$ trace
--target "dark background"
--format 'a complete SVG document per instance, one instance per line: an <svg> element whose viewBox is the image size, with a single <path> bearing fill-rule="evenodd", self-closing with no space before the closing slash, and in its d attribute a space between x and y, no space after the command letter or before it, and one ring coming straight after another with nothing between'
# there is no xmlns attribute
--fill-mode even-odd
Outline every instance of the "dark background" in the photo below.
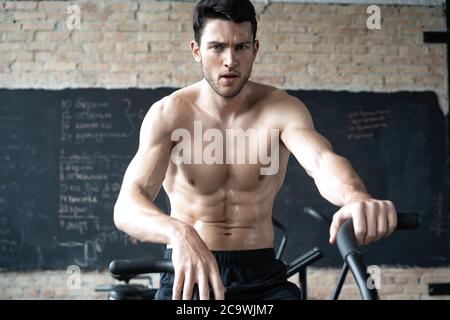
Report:
<svg viewBox="0 0 450 320"><path fill-rule="evenodd" d="M139 257L161 257L163 249L162 245L137 243L115 228L113 221L113 208L127 165L138 148L139 130L143 117L154 102L175 90L171 88L113 90L98 89L38 90L0 90L0 268L11 270L64 269L75 263L85 269L105 269L112 259ZM413 266L440 266L449 264L450 244L449 231L447 145L447 128L435 94L431 92L359 93L299 90L288 92L298 97L308 106L318 131L330 140L336 152L350 160L374 197L392 200L399 211L418 211L423 222L419 230L401 231L364 249L368 264L408 265ZM325 256L317 266L336 266L340 263L336 248L328 244L328 229L304 214L303 206L311 206L331 215L338 209L321 197L313 181L291 155L284 185L278 195L274 208L274 216L287 227L289 239L283 259L290 261L314 246L320 246ZM158 206L167 211L169 207L167 198L162 190L157 199Z"/></svg>

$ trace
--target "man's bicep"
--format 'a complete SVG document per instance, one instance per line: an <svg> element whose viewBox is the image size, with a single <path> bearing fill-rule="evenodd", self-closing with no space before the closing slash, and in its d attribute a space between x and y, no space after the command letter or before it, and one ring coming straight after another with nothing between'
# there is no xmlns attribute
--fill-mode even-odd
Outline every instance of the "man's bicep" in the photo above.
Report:
<svg viewBox="0 0 450 320"><path fill-rule="evenodd" d="M281 135L282 140L286 146L296 158L309 175L312 176L319 170L321 160L326 155L333 152L332 147L329 141L312 128L291 127L284 130Z"/></svg>
<svg viewBox="0 0 450 320"><path fill-rule="evenodd" d="M139 150L130 163L126 171L123 186L138 188L145 192L150 197L153 199L157 195L165 176L169 162L170 154L170 144L161 143L144 150Z"/></svg>
<svg viewBox="0 0 450 320"><path fill-rule="evenodd" d="M328 140L317 132L314 127L313 120L309 111L305 104L295 97L289 96L286 100L282 110L284 114L281 135L281 139L286 146L296 158L311 177L319 170L322 157L330 152L333 152L332 147Z"/></svg>
<svg viewBox="0 0 450 320"><path fill-rule="evenodd" d="M137 188L144 192L153 199L157 195L165 176L169 162L172 145L170 138L170 134L162 115L162 109L160 105L154 105L147 114L142 123L140 134L139 148L129 165L125 173L122 189Z"/></svg>

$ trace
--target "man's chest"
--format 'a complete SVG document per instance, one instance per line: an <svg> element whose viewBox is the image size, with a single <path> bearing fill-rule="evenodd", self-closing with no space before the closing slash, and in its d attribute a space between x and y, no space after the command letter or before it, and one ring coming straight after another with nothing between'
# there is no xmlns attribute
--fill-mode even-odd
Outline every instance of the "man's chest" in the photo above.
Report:
<svg viewBox="0 0 450 320"><path fill-rule="evenodd" d="M213 188L229 184L238 189L243 190L253 189L268 180L266 176L276 176L280 169L280 152L287 152L282 147L280 151L280 132L263 121L244 119L235 122L231 125L216 124L216 122L198 119L173 132L171 138L175 145L171 153L171 163L177 167L191 184L200 189L204 186Z"/></svg>

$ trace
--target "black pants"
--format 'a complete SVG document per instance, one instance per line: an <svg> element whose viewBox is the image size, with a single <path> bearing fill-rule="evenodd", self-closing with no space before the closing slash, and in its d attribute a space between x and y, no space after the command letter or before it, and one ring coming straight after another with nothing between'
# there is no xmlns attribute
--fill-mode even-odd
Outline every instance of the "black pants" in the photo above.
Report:
<svg viewBox="0 0 450 320"><path fill-rule="evenodd" d="M275 258L275 254L272 248L264 249L237 251L212 251L218 263L220 274L224 285L226 289L225 300L246 300L250 299L259 300L296 300L301 298L300 289L294 284L287 281L286 268L283 262ZM174 274L170 273L162 273L160 281L160 287L155 296L155 300L170 300L172 297L172 290L174 278ZM165 258L171 259L171 249L167 249L164 255ZM210 285L211 298L213 298L213 292Z"/></svg>

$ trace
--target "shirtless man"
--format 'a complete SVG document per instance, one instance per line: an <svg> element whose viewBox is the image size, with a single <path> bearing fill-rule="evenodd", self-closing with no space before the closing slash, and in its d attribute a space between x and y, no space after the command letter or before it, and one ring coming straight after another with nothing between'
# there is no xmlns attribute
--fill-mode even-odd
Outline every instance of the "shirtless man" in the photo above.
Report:
<svg viewBox="0 0 450 320"><path fill-rule="evenodd" d="M353 219L358 243L364 245L389 235L397 224L397 214L392 202L374 199L368 193L363 183L346 159L334 153L329 142L315 130L310 114L302 102L281 90L248 80L259 48L259 43L255 38L257 29L254 9L249 0L201 0L196 6L194 13L195 41L190 41L194 59L201 64L204 79L172 94L155 103L146 115L141 128L139 149L127 169L114 212L114 219L118 228L141 241L168 244L165 257L172 258L175 274L163 274L156 299L191 299L194 287L198 286L200 299L210 299L210 294L216 299L296 299L300 297L299 289L287 280L284 265L274 258L273 243L272 209L275 197L283 182L290 152L315 181L321 196L340 208L334 215L330 233L330 242L334 244L339 226L347 219ZM225 136L227 129L255 129L261 139L261 133L277 129L279 148L267 148L272 152L279 152L277 172L266 175L261 174L263 163L189 163L174 161L174 149L185 139L173 139L175 131L181 129L195 136L195 126L200 122L203 130L214 129ZM170 216L161 211L153 202L162 184L171 202ZM247 148L237 152L246 152L258 141L251 141ZM203 141L200 152L207 148L209 142ZM224 140L223 157L229 150Z"/></svg>

